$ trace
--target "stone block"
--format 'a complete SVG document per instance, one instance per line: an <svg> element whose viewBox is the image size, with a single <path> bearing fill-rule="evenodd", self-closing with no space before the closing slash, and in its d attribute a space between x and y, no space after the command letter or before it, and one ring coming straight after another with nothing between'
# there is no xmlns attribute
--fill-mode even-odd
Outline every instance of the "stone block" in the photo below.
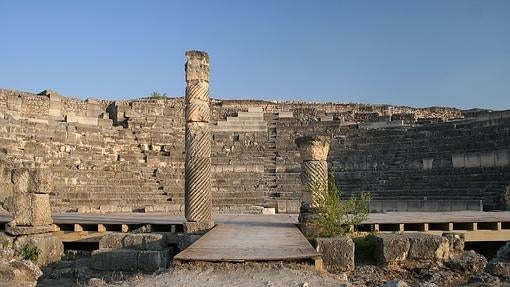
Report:
<svg viewBox="0 0 510 287"><path fill-rule="evenodd" d="M495 154L492 150L492 152L482 152L480 155L481 167L491 167L495 166Z"/></svg>
<svg viewBox="0 0 510 287"><path fill-rule="evenodd" d="M148 250L143 250L138 253L138 261L137 263L138 269L147 272L153 272L159 269L162 265L161 257L161 253L160 251Z"/></svg>
<svg viewBox="0 0 510 287"><path fill-rule="evenodd" d="M469 153L465 155L465 167L468 168L477 168L481 166L480 154L478 153Z"/></svg>
<svg viewBox="0 0 510 287"><path fill-rule="evenodd" d="M407 257L410 248L410 244L408 238L401 234L379 234L374 237L375 251L376 258L379 263L386 264L391 264L400 262L404 261Z"/></svg>
<svg viewBox="0 0 510 287"><path fill-rule="evenodd" d="M248 107L248 113L263 113L263 108L261 107Z"/></svg>
<svg viewBox="0 0 510 287"><path fill-rule="evenodd" d="M12 183L11 179L12 175L12 171L9 165L4 161L0 161L0 183L4 183L8 184Z"/></svg>
<svg viewBox="0 0 510 287"><path fill-rule="evenodd" d="M22 226L28 226L32 225L32 211L31 196L26 193L15 193L13 197L13 204L14 208L13 213L14 221L15 225Z"/></svg>
<svg viewBox="0 0 510 287"><path fill-rule="evenodd" d="M203 236L200 234L178 234L177 237L177 248L181 251L185 249Z"/></svg>
<svg viewBox="0 0 510 287"><path fill-rule="evenodd" d="M354 243L350 237L346 236L330 238L317 238L315 241L316 246L316 250L321 254L323 261L324 265L328 271L333 272L341 272L350 271L354 270L355 264L354 260L355 258L355 247Z"/></svg>
<svg viewBox="0 0 510 287"><path fill-rule="evenodd" d="M423 168L424 170L428 170L432 169L434 159L432 158L427 158L422 160Z"/></svg>
<svg viewBox="0 0 510 287"><path fill-rule="evenodd" d="M124 248L131 249L137 249L142 250L143 248L144 234L126 234L125 238L124 236L123 244Z"/></svg>
<svg viewBox="0 0 510 287"><path fill-rule="evenodd" d="M464 154L452 154L452 163L454 168L464 168L465 166L465 158Z"/></svg>
<svg viewBox="0 0 510 287"><path fill-rule="evenodd" d="M96 270L113 271L135 271L138 266L138 256L139 252L138 250L120 249L100 249L92 252L91 259L90 257L89 267Z"/></svg>
<svg viewBox="0 0 510 287"><path fill-rule="evenodd" d="M31 225L36 226L48 225L53 223L51 215L51 209L50 205L49 194L30 194L31 202Z"/></svg>
<svg viewBox="0 0 510 287"><path fill-rule="evenodd" d="M287 200L279 200L278 199L277 204L278 213L287 213Z"/></svg>
<svg viewBox="0 0 510 287"><path fill-rule="evenodd" d="M98 118L96 117L89 117L70 115L66 115L65 118L66 118L66 122L71 123L77 123L85 125L89 125L96 126L98 125Z"/></svg>
<svg viewBox="0 0 510 287"><path fill-rule="evenodd" d="M155 233L145 233L147 234L142 234L143 236L143 249L146 250L162 250L169 246L164 235Z"/></svg>
<svg viewBox="0 0 510 287"><path fill-rule="evenodd" d="M410 246L409 251L407 258L412 259L421 260L444 259L449 257L449 244L448 240L444 237L437 235L426 234L420 233L405 234L409 241Z"/></svg>
<svg viewBox="0 0 510 287"><path fill-rule="evenodd" d="M161 257L161 267L164 268L168 268L168 266L174 255L174 251L173 247L167 247L160 251Z"/></svg>
<svg viewBox="0 0 510 287"><path fill-rule="evenodd" d="M64 253L64 246L62 242L57 238L50 233L44 233L46 234L23 235L16 238L14 242L14 248L19 254L27 245L31 246L35 246L39 248L41 252L40 254L35 262L38 266L44 266L55 262L59 262Z"/></svg>
<svg viewBox="0 0 510 287"><path fill-rule="evenodd" d="M262 210L262 214L267 215L272 215L276 214L276 212L275 208L263 208Z"/></svg>
<svg viewBox="0 0 510 287"><path fill-rule="evenodd" d="M124 247L124 239L126 236L126 234L120 233L109 233L102 237L99 242L99 248L102 249L120 249Z"/></svg>
<svg viewBox="0 0 510 287"><path fill-rule="evenodd" d="M24 168L20 168L12 171L12 181L14 185L14 192L18 194L21 193L27 193L28 191L29 175L29 170Z"/></svg>
<svg viewBox="0 0 510 287"><path fill-rule="evenodd" d="M48 194L51 192L52 188L52 179L49 170L43 169L37 169L30 172L30 176L29 180L28 191L33 193Z"/></svg>
<svg viewBox="0 0 510 287"><path fill-rule="evenodd" d="M300 200L288 200L287 203L287 213L294 214L299 214L300 210L301 204Z"/></svg>
<svg viewBox="0 0 510 287"><path fill-rule="evenodd" d="M495 154L495 165L498 166L505 166L510 165L510 158L508 150L497 150Z"/></svg>

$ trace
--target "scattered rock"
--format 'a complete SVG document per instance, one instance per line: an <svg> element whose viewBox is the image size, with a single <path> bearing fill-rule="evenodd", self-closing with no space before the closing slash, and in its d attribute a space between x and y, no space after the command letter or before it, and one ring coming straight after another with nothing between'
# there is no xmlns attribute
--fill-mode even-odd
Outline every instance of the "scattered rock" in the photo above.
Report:
<svg viewBox="0 0 510 287"><path fill-rule="evenodd" d="M495 257L487 264L486 271L491 274L499 277L510 278L510 240L506 244L499 249Z"/></svg>
<svg viewBox="0 0 510 287"><path fill-rule="evenodd" d="M478 274L482 272L487 265L487 261L485 257L473 251L463 251L463 252L452 257L449 261L445 262L445 265L451 269L457 271L470 274Z"/></svg>
<svg viewBox="0 0 510 287"><path fill-rule="evenodd" d="M463 251L464 249L465 243L464 234L462 233L455 233L451 232L453 233L443 233L442 236L446 238L448 240L451 254L452 253L458 253Z"/></svg>
<svg viewBox="0 0 510 287"><path fill-rule="evenodd" d="M107 283L103 280L99 278L90 278L87 282L87 286L90 287L102 287L107 285Z"/></svg>
<svg viewBox="0 0 510 287"><path fill-rule="evenodd" d="M485 271L493 275L501 277L510 277L510 263L502 261L494 260L493 258L487 265Z"/></svg>
<svg viewBox="0 0 510 287"><path fill-rule="evenodd" d="M470 276L467 283L469 284L468 286L472 287L476 287L489 286L496 287L501 285L501 282L499 278L490 274L486 273L482 273L482 274Z"/></svg>

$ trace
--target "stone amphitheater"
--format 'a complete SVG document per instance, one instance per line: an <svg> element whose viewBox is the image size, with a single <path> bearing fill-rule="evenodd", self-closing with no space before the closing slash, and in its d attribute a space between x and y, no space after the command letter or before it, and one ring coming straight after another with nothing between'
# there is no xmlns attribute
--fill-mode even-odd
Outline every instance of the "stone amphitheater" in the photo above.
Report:
<svg viewBox="0 0 510 287"><path fill-rule="evenodd" d="M344 195L354 195L366 190L373 195L371 211L437 211L506 209L508 204L510 177L510 111L468 110L441 107L421 108L381 105L293 102L272 102L253 100L211 100L212 164L212 190L214 211L222 213L260 213L264 207L274 207L278 213L298 213L301 193L299 153L293 139L303 135L318 134L330 136L332 140L328 163ZM184 98L150 99L111 101L93 99L81 100L63 96L51 90L34 93L0 89L0 149L5 158L28 168L48 168L52 172L54 185L50 198L53 212L163 212L182 213L184 208ZM2 200L9 196L8 188L2 188Z"/></svg>
<svg viewBox="0 0 510 287"><path fill-rule="evenodd" d="M281 102L209 99L209 57L204 51L187 51L186 56L186 98L159 97L117 101L92 99L82 100L63 96L51 90L34 93L0 89L0 223L6 223L0 234L0 287L22 280L33 286L42 273L35 264L46 267L44 281L59 278L67 271L70 280L86 281L101 271L154 272L187 262L313 262L318 269L353 274L353 281L362 280L359 286L408 286L404 285L379 285L381 278L364 279L364 265L354 259L364 257L358 252L370 252L369 258L385 266L416 261L433 265L464 283L473 272L479 275L472 280L510 280L510 243L501 248L487 266L486 257L464 249L464 242L502 242L510 239L510 212L492 212L510 210L510 111L464 110L443 107L417 108L399 106L331 103ZM317 218L328 184L328 172L332 174L344 197L355 197L367 192L371 194L370 213L390 216L382 220L372 216L361 223L370 234L364 237L373 249L348 236L328 238L304 238L317 230ZM84 248L88 242L93 244L86 264L65 260L73 248ZM405 276L410 280L423 280L410 269ZM444 281L437 277L434 281L448 287ZM88 276L79 275L87 265ZM396 277L394 269L385 280ZM334 280L346 281L345 275Z"/></svg>

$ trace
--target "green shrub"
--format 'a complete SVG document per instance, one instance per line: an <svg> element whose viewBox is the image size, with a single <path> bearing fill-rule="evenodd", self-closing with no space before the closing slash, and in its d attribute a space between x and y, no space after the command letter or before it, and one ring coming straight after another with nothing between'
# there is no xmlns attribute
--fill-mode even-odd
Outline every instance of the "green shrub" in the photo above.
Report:
<svg viewBox="0 0 510 287"><path fill-rule="evenodd" d="M26 244L21 251L21 256L22 254L23 259L27 260L36 261L39 257L41 253L41 250L36 246L30 244Z"/></svg>
<svg viewBox="0 0 510 287"><path fill-rule="evenodd" d="M154 100L162 99L166 99L168 98L166 94L166 93L155 92L155 91L150 94L150 99L156 99Z"/></svg>
<svg viewBox="0 0 510 287"><path fill-rule="evenodd" d="M366 192L361 193L359 197L352 196L346 199L342 199L341 192L335 182L334 176L330 174L328 182L328 189L324 199L319 203L317 223L318 227L317 232L314 237L331 237L340 236L351 233L356 232L358 227L363 221L367 219L369 211L369 206L371 199L371 195Z"/></svg>

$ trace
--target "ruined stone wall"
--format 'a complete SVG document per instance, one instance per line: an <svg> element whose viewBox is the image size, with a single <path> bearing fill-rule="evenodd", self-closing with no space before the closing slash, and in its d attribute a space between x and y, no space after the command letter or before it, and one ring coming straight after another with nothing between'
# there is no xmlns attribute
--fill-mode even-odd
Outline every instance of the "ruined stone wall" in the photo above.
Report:
<svg viewBox="0 0 510 287"><path fill-rule="evenodd" d="M299 136L324 133L332 138L329 164L345 194L357 194L362 191L370 191L376 199L430 199L434 198L484 200L488 208L496 207L505 184L510 186L508 156L508 120L499 113L477 113L478 118L446 122L463 116L464 111L447 108L430 108L422 109L381 105L280 103L260 101L225 101L211 100L212 164L212 189L214 210L224 212L260 212L260 206L277 207L279 202L299 200L303 187L299 178L300 158L293 139ZM39 95L0 89L0 151L13 160L28 166L46 165L54 172L54 190L51 195L52 208L57 211L112 212L120 211L183 212L184 199L184 98L157 100L143 99L127 101L76 100L64 97L52 91L45 91Z"/></svg>

